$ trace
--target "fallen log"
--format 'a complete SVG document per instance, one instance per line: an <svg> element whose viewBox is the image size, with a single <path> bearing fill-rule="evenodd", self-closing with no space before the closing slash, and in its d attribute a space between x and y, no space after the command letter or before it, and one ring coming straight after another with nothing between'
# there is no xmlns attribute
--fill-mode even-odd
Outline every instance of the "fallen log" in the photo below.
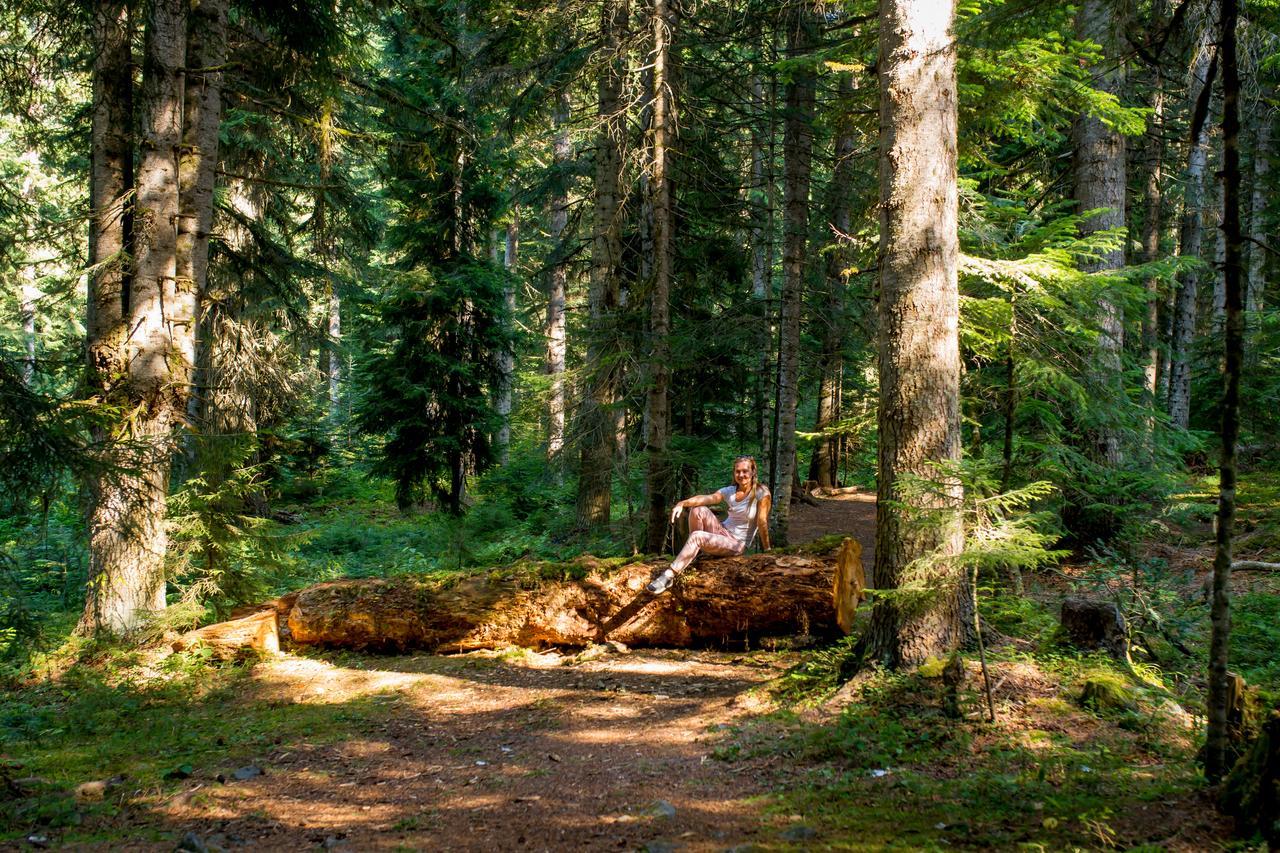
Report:
<svg viewBox="0 0 1280 853"><path fill-rule="evenodd" d="M749 643L763 636L829 636L840 631L835 593L859 595L854 583L835 584L837 555L764 554L703 560L681 576L667 594L655 598L643 588L667 563L655 560L590 572L580 580L546 582L519 576L484 575L462 579L450 585L412 577L332 581L303 590L293 600L286 620L294 643L340 647L451 652L514 645L544 647L553 645L582 646L611 639L633 646L710 646ZM846 564L860 561L860 548L853 539L844 549Z"/></svg>
<svg viewBox="0 0 1280 853"><path fill-rule="evenodd" d="M528 568L442 581L415 576L330 581L287 595L272 603L244 610L250 615L190 632L173 645L177 651L204 642L221 658L232 657L246 646L275 652L282 640L298 644L389 651L420 650L451 652L516 645L539 647L555 645L582 647L612 639L630 646L721 646L751 644L763 637L824 637L851 630L858 603L866 597L861 547L856 539L845 538L838 548L824 554L765 554L701 560L681 576L666 595L655 597L643 588L668 563L660 559L613 567L589 557L575 567L585 575L577 580L546 580Z"/></svg>

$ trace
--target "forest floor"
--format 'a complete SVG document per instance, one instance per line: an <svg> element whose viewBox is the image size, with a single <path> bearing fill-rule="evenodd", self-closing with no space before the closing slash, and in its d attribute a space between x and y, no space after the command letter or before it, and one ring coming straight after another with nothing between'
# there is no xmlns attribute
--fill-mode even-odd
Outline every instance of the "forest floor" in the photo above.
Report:
<svg viewBox="0 0 1280 853"><path fill-rule="evenodd" d="M992 596L983 603L985 618L1003 637L989 653L998 722L984 720L977 663L968 660L959 720L947 718L939 666L904 675L872 671L835 690L840 646L816 650L621 650L598 646L578 653L516 649L451 656L377 656L335 652L290 654L233 666L215 666L191 654L112 653L6 696L3 711L8 738L0 757L0 846L100 849L715 850L995 848L1201 850L1222 847L1229 833L1193 763L1199 725L1162 687L1135 682L1104 657L1064 652L1049 642L1064 576L1028 577L1028 597ZM869 561L874 534L874 500L852 493L800 508L792 527L794 542L841 530L859 536ZM1115 684L1121 697L1113 707L1083 707L1081 685L1090 680Z"/></svg>

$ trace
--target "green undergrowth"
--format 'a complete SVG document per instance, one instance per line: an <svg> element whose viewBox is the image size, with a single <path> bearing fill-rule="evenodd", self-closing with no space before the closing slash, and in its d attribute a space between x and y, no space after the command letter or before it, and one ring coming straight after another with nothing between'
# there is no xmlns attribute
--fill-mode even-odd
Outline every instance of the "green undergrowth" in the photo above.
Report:
<svg viewBox="0 0 1280 853"><path fill-rule="evenodd" d="M304 744L313 746L344 740L379 723L389 713L385 696L365 695L337 704L302 702L271 692L252 677L253 662L213 667L200 653L175 654L156 664L146 664L141 654L109 649L90 654L59 677L8 690L0 698L0 784L9 794L0 798L0 842L17 840L29 833L57 836L60 843L159 840L176 840L158 818L151 827L146 807L193 786L219 785L240 767L266 765L270 753ZM78 785L103 780L110 785L106 798L80 802L74 793Z"/></svg>
<svg viewBox="0 0 1280 853"><path fill-rule="evenodd" d="M976 654L966 655L966 675L957 695L960 717L950 714L941 660L902 674L871 668L842 688L837 672L855 639L807 653L799 664L770 687L779 710L720 733L712 755L729 764L758 762L788 767L768 801L778 849L815 847L835 850L980 848L1044 850L1154 847L1177 836L1176 847L1202 843L1193 827L1178 837L1184 814L1197 809L1204 781L1195 761L1201 721L1194 716L1199 694L1179 695L1158 669L1138 662L1132 670L1101 654L1082 654L1058 644L1054 607L1025 598L987 593L982 601L984 620L1007 638L987 651L991 677L996 684L997 723L988 723Z"/></svg>

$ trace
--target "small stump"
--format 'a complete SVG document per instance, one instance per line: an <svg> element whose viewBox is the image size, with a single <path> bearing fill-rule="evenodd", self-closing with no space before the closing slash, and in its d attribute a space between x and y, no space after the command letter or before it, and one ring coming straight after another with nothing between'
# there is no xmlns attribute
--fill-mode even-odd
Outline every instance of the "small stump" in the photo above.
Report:
<svg viewBox="0 0 1280 853"><path fill-rule="evenodd" d="M1273 710L1258 734L1238 761L1225 782L1222 794L1223 808L1234 817L1238 834L1244 838L1259 834L1275 849L1280 846L1280 709Z"/></svg>
<svg viewBox="0 0 1280 853"><path fill-rule="evenodd" d="M1114 603L1077 597L1069 597L1063 601L1060 620L1063 629L1070 643L1082 649L1104 649L1116 658L1125 659L1128 654L1128 638L1125 620L1119 609Z"/></svg>

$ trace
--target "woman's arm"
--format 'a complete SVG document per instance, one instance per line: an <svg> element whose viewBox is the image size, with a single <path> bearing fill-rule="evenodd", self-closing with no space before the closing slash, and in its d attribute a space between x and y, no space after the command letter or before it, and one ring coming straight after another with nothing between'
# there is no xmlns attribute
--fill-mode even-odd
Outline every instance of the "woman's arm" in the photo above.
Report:
<svg viewBox="0 0 1280 853"><path fill-rule="evenodd" d="M762 549L766 551L770 550L771 546L768 519L771 508L771 496L767 491L758 504L756 521L757 531L761 541Z"/></svg>
<svg viewBox="0 0 1280 853"><path fill-rule="evenodd" d="M718 491L714 493L703 495L695 495L680 501L675 504L672 511L671 517L672 523L678 518L683 509L701 506L713 506L723 502L724 498L723 494Z"/></svg>

